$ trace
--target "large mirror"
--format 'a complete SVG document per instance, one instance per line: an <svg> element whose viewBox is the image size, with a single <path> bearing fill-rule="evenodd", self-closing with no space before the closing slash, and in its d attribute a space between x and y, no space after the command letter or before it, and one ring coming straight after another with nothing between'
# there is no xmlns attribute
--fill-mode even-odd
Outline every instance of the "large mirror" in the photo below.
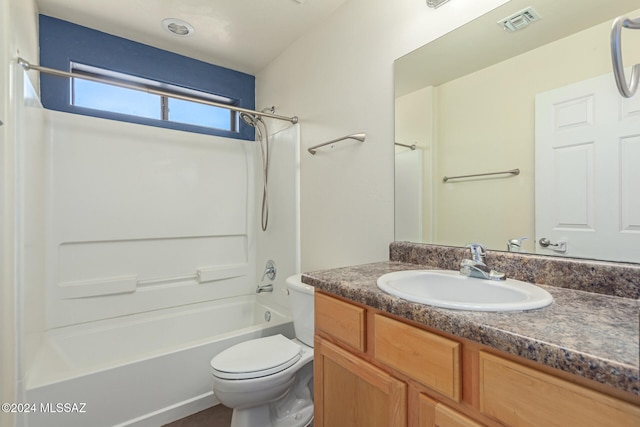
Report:
<svg viewBox="0 0 640 427"><path fill-rule="evenodd" d="M611 25L616 16L640 17L638 0L511 0L498 8L395 61L395 96L396 240L462 246L472 242L483 243L492 249L640 263L640 93L628 99L618 95L612 71L610 45ZM622 33L623 62L628 69L640 60L640 30L625 29ZM512 32L497 22L522 13L510 25L519 28Z"/></svg>

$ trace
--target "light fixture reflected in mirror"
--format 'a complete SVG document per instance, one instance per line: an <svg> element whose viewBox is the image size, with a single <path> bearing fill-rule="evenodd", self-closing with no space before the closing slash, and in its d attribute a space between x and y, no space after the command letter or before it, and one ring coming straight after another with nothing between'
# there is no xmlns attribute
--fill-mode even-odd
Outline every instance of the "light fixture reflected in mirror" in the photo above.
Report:
<svg viewBox="0 0 640 427"><path fill-rule="evenodd" d="M436 8L449 1L450 0L426 0L427 6L432 8Z"/></svg>

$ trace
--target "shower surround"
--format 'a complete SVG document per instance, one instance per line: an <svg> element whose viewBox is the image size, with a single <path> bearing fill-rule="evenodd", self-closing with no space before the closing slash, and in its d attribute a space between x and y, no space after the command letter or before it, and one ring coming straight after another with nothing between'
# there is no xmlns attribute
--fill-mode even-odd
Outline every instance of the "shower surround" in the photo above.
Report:
<svg viewBox="0 0 640 427"><path fill-rule="evenodd" d="M258 173L259 151L254 142L151 127L42 109L23 71L16 65L12 70L15 82L17 147L16 170L20 181L18 210L21 226L18 231L20 279L18 283L19 349L19 390L23 401L57 402L60 396L82 403L82 395L95 395L94 413L119 412L132 417L118 420L118 425L145 425L171 421L216 403L210 392L194 406L192 393L210 379L207 360L229 343L273 333L290 333L289 305L284 292L286 276L299 272L299 216L298 209L299 125L289 127L269 137L274 151L269 185L277 196L271 198L270 230L259 232L256 187L261 179ZM131 407L139 396L116 375L107 381L115 388L105 388L105 372L124 366L130 372L172 372L179 377L183 368L192 372L184 377L201 376L201 385L184 385L171 401L162 400L163 388L150 382L144 412L112 407L108 394L117 391ZM266 259L273 259L278 267L274 293L255 295ZM22 414L21 422L31 425L70 425L67 420ZM221 335L230 339L214 349L201 344L216 341ZM251 322L231 321L239 313L250 313ZM259 320L266 310L274 313L272 321ZM195 313L209 313L198 322L190 321ZM172 329L160 320L173 318ZM99 348L119 349L123 351L103 351ZM144 322L144 332L135 329ZM113 426L114 420L100 422ZM138 339L147 345L136 346Z"/></svg>

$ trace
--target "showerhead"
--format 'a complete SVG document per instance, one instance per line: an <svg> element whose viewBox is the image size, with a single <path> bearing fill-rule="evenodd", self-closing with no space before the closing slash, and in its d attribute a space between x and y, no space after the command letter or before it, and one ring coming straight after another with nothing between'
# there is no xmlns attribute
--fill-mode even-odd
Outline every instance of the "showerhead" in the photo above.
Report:
<svg viewBox="0 0 640 427"><path fill-rule="evenodd" d="M248 125L254 127L256 127L257 121L260 120L259 117L246 113L242 112L244 113L240 113L240 118Z"/></svg>
<svg viewBox="0 0 640 427"><path fill-rule="evenodd" d="M258 125L258 122L262 123L262 126L264 126L264 122L259 116L243 112L240 113L240 117L244 123L256 129L258 135L258 139L261 141L263 137L263 133L261 129Z"/></svg>
<svg viewBox="0 0 640 427"><path fill-rule="evenodd" d="M261 116L258 114L252 114L243 112L239 114L243 122L252 127L256 127L258 122L264 123ZM261 113L266 113L275 114L275 106L270 106L272 107L265 108L261 110Z"/></svg>

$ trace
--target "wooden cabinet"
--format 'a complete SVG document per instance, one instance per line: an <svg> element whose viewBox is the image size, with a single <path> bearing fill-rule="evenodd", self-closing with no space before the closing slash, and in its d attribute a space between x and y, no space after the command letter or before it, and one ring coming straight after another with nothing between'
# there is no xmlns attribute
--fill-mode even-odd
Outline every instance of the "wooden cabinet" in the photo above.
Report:
<svg viewBox="0 0 640 427"><path fill-rule="evenodd" d="M406 385L378 368L363 361L346 351L317 337L314 348L315 414L314 425L318 427L406 427Z"/></svg>
<svg viewBox="0 0 640 427"><path fill-rule="evenodd" d="M603 426L640 427L640 399L633 397L625 401L604 393L605 387L595 387L600 391L568 381L574 378L562 373L565 379L558 378L550 368L537 369L515 362L513 356L497 354L494 350L394 318L383 312L316 292L316 337L314 367L315 379L315 427L474 427Z"/></svg>
<svg viewBox="0 0 640 427"><path fill-rule="evenodd" d="M374 317L374 357L382 363L449 397L458 402L460 401L460 343L417 328L396 320L377 314Z"/></svg>
<svg viewBox="0 0 640 427"><path fill-rule="evenodd" d="M480 352L480 411L510 426L545 426L552 427L579 426L584 427L591 426L640 427L640 411L639 407L524 366L488 353Z"/></svg>

